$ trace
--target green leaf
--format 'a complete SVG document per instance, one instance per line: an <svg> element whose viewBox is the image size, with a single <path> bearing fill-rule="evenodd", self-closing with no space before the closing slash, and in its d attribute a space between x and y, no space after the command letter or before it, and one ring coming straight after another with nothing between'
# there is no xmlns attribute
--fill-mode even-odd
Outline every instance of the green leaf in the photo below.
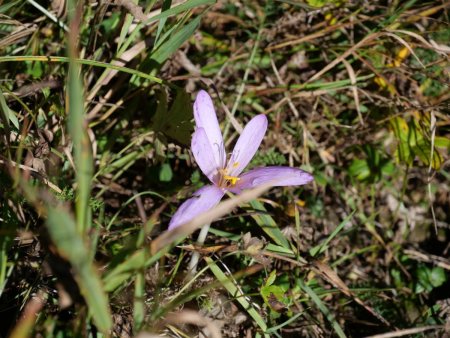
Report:
<svg viewBox="0 0 450 338"><path fill-rule="evenodd" d="M265 283L265 286L269 286L273 284L275 282L276 276L276 270L273 270L270 274Z"/></svg>
<svg viewBox="0 0 450 338"><path fill-rule="evenodd" d="M277 244L285 248L286 249L290 249L291 247L289 242L278 227L277 223L274 220L267 212L262 203L256 200L254 200L249 203L255 211L259 211L259 213L252 213L252 217L267 235Z"/></svg>
<svg viewBox="0 0 450 338"><path fill-rule="evenodd" d="M430 277L430 282L434 287L438 287L442 285L446 282L447 278L447 277L446 273L444 269L440 267L434 267L431 272Z"/></svg>
<svg viewBox="0 0 450 338"><path fill-rule="evenodd" d="M349 173L350 175L355 177L359 180L361 181L366 180L370 177L371 173L369 166L366 160L360 159L354 159L351 164L349 168Z"/></svg>
<svg viewBox="0 0 450 338"><path fill-rule="evenodd" d="M173 173L170 164L166 163L161 166L159 174L159 180L162 182L169 182L172 180L173 176Z"/></svg>
<svg viewBox="0 0 450 338"><path fill-rule="evenodd" d="M120 170L127 166L128 164L133 163L141 156L144 154L141 150L136 150L126 154L119 154L121 155L116 157L119 158L113 162L110 163L102 169L102 173L103 175Z"/></svg>
<svg viewBox="0 0 450 338"><path fill-rule="evenodd" d="M156 51L151 54L151 59L159 65L162 65L174 52L178 50L181 45L191 37L197 28L200 23L201 17L202 16L198 16L190 22L175 33L168 39L162 44L158 47Z"/></svg>
<svg viewBox="0 0 450 338"><path fill-rule="evenodd" d="M382 166L381 171L383 175L389 175L387 176L394 174L396 167L392 161L385 161L385 162Z"/></svg>
<svg viewBox="0 0 450 338"><path fill-rule="evenodd" d="M430 293L433 289L442 285L446 282L447 278L444 269L438 267L430 268L425 265L420 265L417 271L417 277L418 281L415 287L415 293L421 293L425 291Z"/></svg>
<svg viewBox="0 0 450 338"><path fill-rule="evenodd" d="M260 293L266 305L273 309L272 303L273 303L272 299L273 297L279 302L287 306L289 305L290 301L286 294L287 288L283 287L279 285L274 285L277 276L276 274L276 270L273 270L270 274L263 286L261 288Z"/></svg>
<svg viewBox="0 0 450 338"><path fill-rule="evenodd" d="M122 261L106 274L103 279L106 291L111 292L113 291L134 275L135 271L139 271L145 267L146 253L144 249L136 251Z"/></svg>
<svg viewBox="0 0 450 338"><path fill-rule="evenodd" d="M0 13L6 13L9 9L14 7L18 5L22 0L16 0L18 1L13 1L9 3L4 4L0 6Z"/></svg>
<svg viewBox="0 0 450 338"><path fill-rule="evenodd" d="M81 293L85 299L91 314L99 330L106 334L112 325L111 315L110 315L108 298L105 292L97 271L92 264L87 247L83 241L82 237L78 231L74 220L62 206L48 206L47 228L50 236L59 253L70 262L74 272L74 276L79 286Z"/></svg>
<svg viewBox="0 0 450 338"><path fill-rule="evenodd" d="M119 56L123 53L120 52L122 46L129 31L131 25L132 25L134 17L130 14L127 13L125 16L119 37L117 43L117 56ZM133 0L132 3L136 4L138 2L137 0Z"/></svg>
<svg viewBox="0 0 450 338"><path fill-rule="evenodd" d="M395 155L398 162L402 162L411 165L416 155L422 163L427 166L431 165L435 170L439 169L444 160L436 147L437 143L433 149L432 143L424 127L420 125L421 122L416 118L409 122L400 117L391 119L391 126L398 143ZM438 139L438 145L444 145L447 143L442 141L442 139Z"/></svg>
<svg viewBox="0 0 450 338"><path fill-rule="evenodd" d="M413 155L408 141L409 137L409 128L407 123L404 119L400 117L395 118L391 119L390 123L397 141L397 148L394 154L395 157L398 162L403 163L410 165L413 160Z"/></svg>
<svg viewBox="0 0 450 338"><path fill-rule="evenodd" d="M417 145L412 148L414 152L419 158L421 162L429 167L431 159L431 168L438 170L444 161L437 148L432 150L431 144L428 140L422 139Z"/></svg>
<svg viewBox="0 0 450 338"><path fill-rule="evenodd" d="M43 74L43 64L39 62L28 62L26 63L27 67L27 74L29 74L33 77L37 79L41 78Z"/></svg>
<svg viewBox="0 0 450 338"><path fill-rule="evenodd" d="M268 149L257 153L252 160L249 166L250 167L262 166L277 165L285 165L287 161L286 160L283 154L279 153L275 148L276 147L272 147Z"/></svg>
<svg viewBox="0 0 450 338"><path fill-rule="evenodd" d="M9 108L7 104L4 95L0 88L0 116L1 120L3 120L8 127L10 122L14 125L17 130L19 129L19 123L17 118L13 111Z"/></svg>
<svg viewBox="0 0 450 338"><path fill-rule="evenodd" d="M285 296L285 291L281 286L275 285L271 285L269 286L264 286L262 287L260 292L263 299L267 306L268 305L271 309L272 307L271 302L271 298L274 298L279 302L285 305L289 305L286 303L288 303Z"/></svg>
<svg viewBox="0 0 450 338"><path fill-rule="evenodd" d="M161 33L164 27L167 20L167 17L163 18L161 18L159 24L158 22L158 27L157 32L155 38L155 45L157 44ZM172 4L172 0L164 0L162 5L161 12L163 13L168 10L169 10Z"/></svg>
<svg viewBox="0 0 450 338"><path fill-rule="evenodd" d="M310 6L319 8L327 5L331 5L338 6L343 0L307 0L307 2Z"/></svg>
<svg viewBox="0 0 450 338"><path fill-rule="evenodd" d="M444 137L442 137L436 136L434 140L434 144L436 147L445 148L448 150L450 150L450 138Z"/></svg>
<svg viewBox="0 0 450 338"><path fill-rule="evenodd" d="M191 120L193 116L192 109L192 101L190 95L183 89L178 89L174 102L168 112L167 109L167 99L165 91L160 91L158 95L159 102L153 121L153 129L162 133L168 137L185 145L190 145L191 133L193 128Z"/></svg>

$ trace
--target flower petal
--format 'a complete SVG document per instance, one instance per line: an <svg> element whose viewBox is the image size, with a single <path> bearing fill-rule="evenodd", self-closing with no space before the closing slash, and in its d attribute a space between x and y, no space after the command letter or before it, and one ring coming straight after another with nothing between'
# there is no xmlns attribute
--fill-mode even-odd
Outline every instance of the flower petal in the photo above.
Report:
<svg viewBox="0 0 450 338"><path fill-rule="evenodd" d="M245 168L251 160L256 152L265 134L268 125L267 116L260 114L248 122L238 140L236 144L229 162L227 166L227 174L230 176L238 176Z"/></svg>
<svg viewBox="0 0 450 338"><path fill-rule="evenodd" d="M214 157L217 164L217 167L224 168L226 163L226 155L224 147L223 139L212 100L208 93L203 90L198 92L194 105L194 117L197 128L203 128L211 145L213 152L209 155Z"/></svg>
<svg viewBox="0 0 450 338"><path fill-rule="evenodd" d="M206 132L204 128L198 128L192 135L191 145L191 149L195 159L202 172L214 183L214 178L217 174L218 170L217 164L213 156L213 149L211 144L208 139Z"/></svg>
<svg viewBox="0 0 450 338"><path fill-rule="evenodd" d="M225 193L222 189L212 185L202 187L193 194L193 197L185 201L179 208L173 216L169 224L168 230L171 230L177 227L190 221L197 216L216 206L221 200Z"/></svg>
<svg viewBox="0 0 450 338"><path fill-rule="evenodd" d="M274 166L267 167L262 167L253 169L241 175L239 180L233 190L233 192L239 192L245 189L249 189L267 183L273 186L294 186L307 184L313 180L313 176L310 174L300 169L288 167Z"/></svg>

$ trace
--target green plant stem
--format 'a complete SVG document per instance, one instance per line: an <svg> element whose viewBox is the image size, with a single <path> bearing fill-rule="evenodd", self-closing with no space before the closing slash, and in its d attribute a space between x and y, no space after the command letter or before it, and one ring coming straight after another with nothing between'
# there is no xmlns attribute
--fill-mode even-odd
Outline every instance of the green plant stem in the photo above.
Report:
<svg viewBox="0 0 450 338"><path fill-rule="evenodd" d="M200 253L198 251L194 251L189 264L188 271L188 275L187 275L189 279L193 276L195 275L200 257ZM208 225L204 225L200 231L196 244L199 245L203 245L207 236L208 232L209 232L210 224L206 224Z"/></svg>

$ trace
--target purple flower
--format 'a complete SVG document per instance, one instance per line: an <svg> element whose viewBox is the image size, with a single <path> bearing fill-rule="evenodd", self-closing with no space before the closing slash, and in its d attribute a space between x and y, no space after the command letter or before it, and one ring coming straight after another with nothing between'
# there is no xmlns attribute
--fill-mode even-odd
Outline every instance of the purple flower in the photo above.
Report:
<svg viewBox="0 0 450 338"><path fill-rule="evenodd" d="M170 230L190 221L196 216L216 206L227 191L238 194L243 190L253 188L260 185L269 183L275 186L290 186L307 184L313 180L312 175L299 169L295 168L276 166L261 167L242 173L255 154L265 134L268 122L266 116L261 114L251 119L242 132L228 161L221 133L212 100L206 91L201 90L198 94L194 104L194 117L196 125L196 129L192 136L191 149L197 163L201 170L208 178L212 184L203 187L195 192L193 197L184 202L171 219L169 226Z"/></svg>

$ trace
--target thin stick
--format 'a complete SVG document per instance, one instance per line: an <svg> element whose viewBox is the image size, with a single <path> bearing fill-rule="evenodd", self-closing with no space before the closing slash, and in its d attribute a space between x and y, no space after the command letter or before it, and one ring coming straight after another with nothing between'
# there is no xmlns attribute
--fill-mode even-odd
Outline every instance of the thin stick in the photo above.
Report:
<svg viewBox="0 0 450 338"><path fill-rule="evenodd" d="M34 168L20 164L10 160L9 161L6 159L0 158L0 165L6 165L6 166L10 165L14 167L18 167L23 170L25 171L29 171L34 178L40 179L43 183L56 192L60 194L62 193L62 190L57 186L51 182L42 174L37 170Z"/></svg>

